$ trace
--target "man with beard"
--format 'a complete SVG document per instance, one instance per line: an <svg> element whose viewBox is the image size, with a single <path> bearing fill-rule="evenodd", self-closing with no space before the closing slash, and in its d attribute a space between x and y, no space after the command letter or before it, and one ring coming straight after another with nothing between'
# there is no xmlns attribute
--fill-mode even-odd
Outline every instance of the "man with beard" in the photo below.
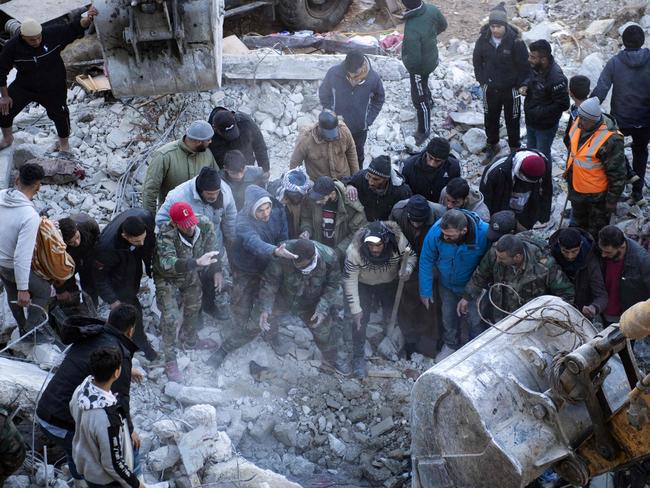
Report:
<svg viewBox="0 0 650 488"><path fill-rule="evenodd" d="M419 276L417 265L409 280L405 283L400 311L400 325L405 341L405 350L408 357L415 351L433 358L437 350L435 341L439 322L439 308L436 304L434 311L428 312L419 299ZM429 230L442 216L446 210L442 205L430 202L420 195L414 195L407 200L403 200L395 204L391 213L390 220L396 222L407 239L412 250L420 257L424 240Z"/></svg>
<svg viewBox="0 0 650 488"><path fill-rule="evenodd" d="M607 324L618 322L621 314L635 303L646 300L650 295L650 253L633 240L625 236L622 230L612 224L602 228L598 235L598 244L600 251L600 260L603 273L605 286L608 296L608 305L602 313Z"/></svg>
<svg viewBox="0 0 650 488"><path fill-rule="evenodd" d="M144 266L147 276L152 277L152 261L155 244L155 226L153 214L143 208L132 208L121 213L106 226L101 233L95 251L95 280L99 296L114 310L122 303L130 304L136 307L137 319L133 340L148 360L156 360L157 354L147 339L144 329L141 305L138 296Z"/></svg>
<svg viewBox="0 0 650 488"><path fill-rule="evenodd" d="M237 211L232 193L228 185L220 178L217 170L210 167L204 167L196 177L178 186L170 192L156 215L156 224L159 228L170 222L170 207L179 202L185 202L189 204L196 215L204 217L212 223L216 241L216 248L223 258L225 249L230 249L235 240L235 232ZM211 275L204 273L200 274L203 292L203 310L219 320L226 320L230 318L228 307L229 301L224 270L220 269L213 279Z"/></svg>
<svg viewBox="0 0 650 488"><path fill-rule="evenodd" d="M419 266L420 297L427 310L432 302L434 273L438 280L438 289L441 300L444 345L436 358L436 362L440 361L455 352L460 346L460 324L457 306L463 295L464 290L473 273L490 246L487 236L489 226L476 214L466 210L452 209L447 211L437 223L429 230L422 249ZM468 323L470 338L476 337L481 332L480 321L476 304L472 303L469 309Z"/></svg>
<svg viewBox="0 0 650 488"><path fill-rule="evenodd" d="M343 287L352 322L353 352L352 363L353 373L361 379L367 375L365 356L366 329L369 322L373 301L378 301L381 305L385 319L389 316L395 299L398 280L408 280L416 264L417 258L414 252L408 246L408 241L396 223L376 221L357 231L347 251L344 269ZM400 270L402 259L407 259L404 273Z"/></svg>
<svg viewBox="0 0 650 488"><path fill-rule="evenodd" d="M551 147L557 132L560 120L564 111L570 107L568 88L568 82L560 67L553 58L551 46L548 41L541 39L530 44L529 62L532 69L529 77L524 87L520 88L520 93L526 97L524 105L527 135L527 149L536 149L543 153L550 162L552 162Z"/></svg>
<svg viewBox="0 0 650 488"><path fill-rule="evenodd" d="M285 172L279 179L270 182L267 187L269 193L278 200L285 210L288 224L289 239L297 239L301 231L300 230L300 223L303 210L303 205L312 186L313 182L307 174L303 165Z"/></svg>
<svg viewBox="0 0 650 488"><path fill-rule="evenodd" d="M300 238L314 240L334 249L339 260L342 263L354 233L367 224L363 207L359 201L350 201L345 192L345 187L342 183L327 176L321 176L316 181L309 194L305 207L301 214L300 229Z"/></svg>
<svg viewBox="0 0 650 488"><path fill-rule="evenodd" d="M202 167L211 167L217 169L217 165L211 152L207 151L215 131L210 124L204 121L196 120L188 128L185 135L179 140L166 144L152 153L143 185L143 207L155 215L159 206L164 202L168 192L190 179L198 175Z"/></svg>
<svg viewBox="0 0 650 488"><path fill-rule="evenodd" d="M223 168L219 172L221 179L227 183L231 190L238 211L244 206L245 191L248 186L255 185L266 188L268 180L268 176L261 167L249 165L247 165L245 157L241 151L237 150L230 150L225 153L223 161Z"/></svg>
<svg viewBox="0 0 650 488"><path fill-rule="evenodd" d="M574 285L576 292L574 304L587 318L594 319L607 308L608 296L605 287L598 257L598 250L593 238L584 230L572 227L557 230L549 239L549 245L551 254Z"/></svg>
<svg viewBox="0 0 650 488"><path fill-rule="evenodd" d="M397 202L409 198L412 194L411 189L402 176L392 168L390 157L386 155L382 155L373 159L368 168L360 171L351 178L347 187L347 193L350 200L354 201L358 198L365 210L366 218L369 222L388 219L393 207Z"/></svg>

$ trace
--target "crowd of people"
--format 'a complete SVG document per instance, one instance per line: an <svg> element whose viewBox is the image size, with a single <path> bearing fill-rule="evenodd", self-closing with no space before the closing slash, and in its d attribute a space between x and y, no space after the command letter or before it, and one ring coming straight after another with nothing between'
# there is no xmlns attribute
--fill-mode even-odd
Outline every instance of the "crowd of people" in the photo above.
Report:
<svg viewBox="0 0 650 488"><path fill-rule="evenodd" d="M75 329L73 345L39 400L36 421L47 437L64 448L73 478L86 480L88 486L140 486L136 471L139 440L129 413L129 387L141 374L130 365L138 349L152 362L162 354L168 381L184 382L175 357L180 348L210 350L208 364L217 370L230 353L261 335L274 347L281 347L280 325L287 314L300 317L311 331L327 372L366 377L366 332L373 313L388 327L396 300L400 307L396 322L404 336L406 356L418 351L441 361L488 327L540 294L557 295L594 321L611 324L632 304L650 297L650 253L609 222L628 182L633 185L632 202L641 205L650 134L650 92L631 87L650 80L650 51L644 48L644 30L633 24L622 33L624 49L609 61L593 91L586 76L565 77L545 39L525 45L518 30L509 24L503 3L492 9L474 48L475 77L482 90L488 146L478 189L462 177L464 163L445 138L432 136L430 112L434 104L427 80L438 64L436 38L448 25L439 8L419 0L403 0L406 10L402 59L411 76L411 95L419 123L414 137L425 149L398 164L396 154L365 158L366 135L384 104L383 83L366 56L356 51L328 71L318 91L323 108L316 124L300 133L286 172L271 182L268 150L261 131L249 115L220 106L187 127L182 137L157 149L150 158L142 191L142 207L126 209L103 227L85 213L74 213L55 224L40 216L33 202L44 177L43 168L30 162L21 166L14 187L0 192L0 276L21 335L31 333L36 341L48 341L38 308L76 306L85 299L110 306L109 320L90 319ZM2 146L11 144L11 121L29 100L43 103L45 72L60 76L60 51L48 49L51 42L65 43L83 34L98 12L92 7L88 15L66 27L44 28L30 20L0 54L0 81L12 66L19 69L12 86L0 86ZM571 114L564 140L567 150L565 173L571 210L567 223L547 239L532 228L551 219L553 200L552 144L565 111ZM153 279L161 323L149 326L162 337L162 350L155 350L147 338L139 296L143 273ZM65 149L70 126L66 108L44 104L56 125L60 149ZM222 342L199 337L205 314L212 316L221 331ZM499 136L502 111L507 131L509 154L500 156ZM630 168L624 153L624 135L633 137L633 160ZM613 91L611 116L600 108L611 87ZM22 60L45 53L49 61L43 65ZM526 145L521 147L521 109L526 123Z"/></svg>

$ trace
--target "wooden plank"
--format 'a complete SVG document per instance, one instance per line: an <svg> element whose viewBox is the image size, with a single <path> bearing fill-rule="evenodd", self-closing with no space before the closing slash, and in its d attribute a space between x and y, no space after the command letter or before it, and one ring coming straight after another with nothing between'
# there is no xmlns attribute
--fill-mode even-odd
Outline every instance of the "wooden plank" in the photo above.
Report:
<svg viewBox="0 0 650 488"><path fill-rule="evenodd" d="M91 4L88 0L38 0L38 6L36 9L34 0L11 0L8 2L0 5L0 10L9 16L21 22L28 18L32 18L41 23L45 23L49 21L63 16L76 9L83 8Z"/></svg>

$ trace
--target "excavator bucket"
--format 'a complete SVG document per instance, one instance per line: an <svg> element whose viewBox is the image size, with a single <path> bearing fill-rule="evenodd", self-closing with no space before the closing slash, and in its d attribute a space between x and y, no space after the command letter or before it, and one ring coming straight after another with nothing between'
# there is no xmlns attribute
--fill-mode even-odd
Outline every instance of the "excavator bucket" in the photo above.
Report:
<svg viewBox="0 0 650 488"><path fill-rule="evenodd" d="M106 69L113 93L116 97L149 96L183 92L210 90L219 87L221 78L221 46L224 11L223 0L94 0L99 13L95 20L98 37L102 46Z"/></svg>

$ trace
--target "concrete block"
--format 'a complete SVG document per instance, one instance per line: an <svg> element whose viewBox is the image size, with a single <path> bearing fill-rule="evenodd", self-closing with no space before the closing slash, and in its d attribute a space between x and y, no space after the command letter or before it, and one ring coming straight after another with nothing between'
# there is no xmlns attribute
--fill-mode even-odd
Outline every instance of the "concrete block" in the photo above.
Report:
<svg viewBox="0 0 650 488"><path fill-rule="evenodd" d="M47 378L47 373L35 365L23 362L15 361L4 358L0 358L0 406L8 406L17 400L19 404L28 411L32 411L38 394L46 382Z"/></svg>
<svg viewBox="0 0 650 488"><path fill-rule="evenodd" d="M183 435L179 441L178 446L183 464L188 474L196 473L200 469L204 467L208 459L214 462L222 462L231 459L233 455L231 441L228 435L224 432L218 432L216 428L210 429L200 427Z"/></svg>
<svg viewBox="0 0 650 488"><path fill-rule="evenodd" d="M14 150L13 146L0 150L0 190L9 188L13 183L11 180L11 176L13 168L13 158Z"/></svg>
<svg viewBox="0 0 650 488"><path fill-rule="evenodd" d="M239 480L238 485L239 488L258 488L261 486L268 486L268 488L301 488L301 485L290 481L285 477L272 471L263 469L250 462L243 458L234 458L226 462L216 464L209 467L206 471L203 480L203 484L213 483L218 484L226 481Z"/></svg>

